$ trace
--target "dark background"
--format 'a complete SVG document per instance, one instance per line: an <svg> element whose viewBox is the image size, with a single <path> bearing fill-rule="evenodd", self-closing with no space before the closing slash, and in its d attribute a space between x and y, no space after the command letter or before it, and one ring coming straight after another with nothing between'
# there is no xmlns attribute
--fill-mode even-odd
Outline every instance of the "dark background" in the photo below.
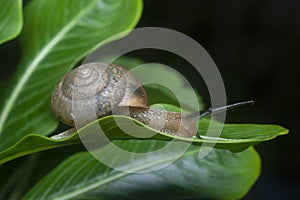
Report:
<svg viewBox="0 0 300 200"><path fill-rule="evenodd" d="M255 105L227 112L227 122L268 123L282 125L290 130L289 134L261 144L256 146L262 158L262 174L257 182L245 199L295 199L300 198L300 162L299 158L300 136L300 129L298 125L300 118L298 114L300 94L298 73L300 64L299 54L300 38L300 1L294 0L281 1L267 0L222 1L202 0L176 1L172 0L145 0L143 15L137 27L152 26L174 29L191 37L201 44L208 52L218 67L223 78L227 94L228 102L234 102L249 99L255 99ZM143 54L144 59L151 61L159 61L167 64L185 73L187 77L201 93L203 83L189 73L189 68L179 59L175 59L166 53L150 53ZM204 94L204 101L209 107L209 98Z"/></svg>

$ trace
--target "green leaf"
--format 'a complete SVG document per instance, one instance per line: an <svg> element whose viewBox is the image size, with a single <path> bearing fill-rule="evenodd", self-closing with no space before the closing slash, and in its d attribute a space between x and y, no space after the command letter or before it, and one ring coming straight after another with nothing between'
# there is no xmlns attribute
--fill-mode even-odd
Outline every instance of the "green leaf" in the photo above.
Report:
<svg viewBox="0 0 300 200"><path fill-rule="evenodd" d="M1 10L0 15L0 44L1 44L16 37L20 32L22 28L23 21L22 20L22 1L20 0L0 0L0 6Z"/></svg>
<svg viewBox="0 0 300 200"><path fill-rule="evenodd" d="M81 129L79 132L89 132L86 134L93 134L91 130L98 122L102 129L110 140L122 140L139 139L133 136L133 135L137 135L142 138L151 139L170 141L174 139L190 143L199 147L205 142L205 145L210 145L217 144L213 147L223 149L228 149L232 151L242 151L252 145L254 145L264 141L270 140L282 134L286 134L288 130L282 127L275 125L242 124L225 124L219 138L209 137L205 137L206 131L208 127L210 120L206 119L202 120L199 124L199 133L204 139L180 137L175 137L171 135L159 132L147 127L139 122L126 116L107 116L89 124ZM27 135L20 141L14 145L0 153L0 165L8 161L19 157L25 155L44 150L80 143L80 139L77 132L66 138L58 140L56 140L43 136L35 134ZM213 121L212 130L214 134L214 124L218 123ZM130 130L130 136L123 130ZM119 128L118 124L121 125L122 129Z"/></svg>
<svg viewBox="0 0 300 200"><path fill-rule="evenodd" d="M59 140L52 139L45 136L40 135L36 134L30 134L28 135L27 135L23 138L17 143L11 147L1 152L0 153L0 165L6 162L25 155L46 150L60 147L65 146L77 144L81 143L80 138L79 140L78 134L75 134L68 138Z"/></svg>
<svg viewBox="0 0 300 200"><path fill-rule="evenodd" d="M23 55L16 78L16 81L12 91L8 97L5 105L1 108L0 119L0 137L1 143L0 150L3 150L16 142L26 135L33 132L46 135L53 131L57 126L57 121L53 116L50 109L50 99L54 86L63 75L73 67L81 59L89 52L100 45L107 38L120 32L133 28L136 24L140 16L142 8L142 0L121 1L109 0L82 0L78 1L68 0L32 0L27 5L25 11L25 18L24 30L21 35Z"/></svg>
<svg viewBox="0 0 300 200"><path fill-rule="evenodd" d="M0 166L0 175L2 182L1 180L0 191L0 199L21 199L25 192L29 190L30 188L28 184L33 177L33 174L37 174L37 169L36 171L35 164L36 166L38 160L39 154L35 154L35 155L21 159L16 162L12 162L7 165L3 166ZM19 178L22 177L21 179Z"/></svg>
<svg viewBox="0 0 300 200"><path fill-rule="evenodd" d="M203 120L199 123L198 132L202 137L203 139L207 139L211 141L211 142L216 141L217 142L216 147L219 148L229 149L232 151L241 151L249 147L249 146L258 144L262 142L274 139L278 136L288 134L289 130L283 127L278 125L268 124L224 124L221 135L214 141L214 137L205 137L208 128L209 120ZM212 120L211 129L211 135L214 135L214 129L219 127L218 122Z"/></svg>
<svg viewBox="0 0 300 200"><path fill-rule="evenodd" d="M172 157L172 152L168 157L160 155L143 159L129 160L123 167L124 170L129 170L133 173L128 173L110 168L101 163L93 157L87 152L77 154L66 160L33 187L23 199L104 199L172 199L195 198L230 199L238 199L245 195L254 183L259 175L260 169L260 161L259 156L253 148L248 149L240 153L233 153L226 150L213 150L205 158L201 159L198 157L199 149L195 146L191 146L183 155L172 164L158 170L144 173L134 173L137 172L151 170L153 166L164 164L169 162ZM144 141L132 140L126 141L114 141L114 144L127 151L134 152L148 152L153 150L153 148L161 147L168 144L168 142L151 140ZM105 155L117 162L120 156L113 153L112 144L99 149L103 156ZM175 155L177 151L181 151L183 142L177 142L176 147L172 151Z"/></svg>

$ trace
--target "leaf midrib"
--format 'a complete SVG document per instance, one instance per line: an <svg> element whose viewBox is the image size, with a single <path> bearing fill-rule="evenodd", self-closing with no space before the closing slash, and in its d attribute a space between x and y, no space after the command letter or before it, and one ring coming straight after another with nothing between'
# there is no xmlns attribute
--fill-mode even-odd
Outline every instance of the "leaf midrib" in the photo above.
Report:
<svg viewBox="0 0 300 200"><path fill-rule="evenodd" d="M54 200L64 200L71 199L75 197L77 197L83 194L96 188L114 181L126 176L127 176L132 173L120 172L120 173L108 177L103 180L99 181L96 181L96 182L92 184L86 185L84 187L74 190L74 192L71 192L67 194L54 198ZM144 170L149 168L158 164L161 164L170 161L175 160L173 159L178 157L177 156L173 157L174 156L170 157L172 158L159 160L155 162L150 162L147 164L135 168L131 168L131 171L133 172L137 172L140 170ZM200 150L198 149L194 149L196 150L191 150L185 153L182 157L186 157L194 154L198 152Z"/></svg>
<svg viewBox="0 0 300 200"><path fill-rule="evenodd" d="M81 9L81 11L65 26L60 30L50 42L46 45L29 65L25 72L14 88L1 113L0 120L0 135L1 135L6 121L9 114L12 109L15 102L19 94L20 94L26 83L30 77L34 72L38 66L39 64L53 48L64 36L76 23L85 13L91 9L93 9L93 7L96 2L97 1L93 1L90 5L85 8L87 9Z"/></svg>

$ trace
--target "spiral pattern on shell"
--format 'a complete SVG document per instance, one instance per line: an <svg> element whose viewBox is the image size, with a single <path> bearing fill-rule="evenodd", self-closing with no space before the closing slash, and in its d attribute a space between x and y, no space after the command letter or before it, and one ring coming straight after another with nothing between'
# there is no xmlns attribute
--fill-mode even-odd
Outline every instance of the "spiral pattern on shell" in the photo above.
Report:
<svg viewBox="0 0 300 200"><path fill-rule="evenodd" d="M84 113L88 110L94 110L97 118L111 114L113 109L119 106L132 106L133 103L141 107L147 107L147 98L146 93L141 84L132 74L123 68L116 65L103 63L89 63L80 66L74 69L64 76L55 88L51 101L51 107L57 118L67 125L74 126L74 106L76 106L76 110L82 115L84 120L79 122L79 125L84 125L94 120L95 120L95 114L91 113Z"/></svg>

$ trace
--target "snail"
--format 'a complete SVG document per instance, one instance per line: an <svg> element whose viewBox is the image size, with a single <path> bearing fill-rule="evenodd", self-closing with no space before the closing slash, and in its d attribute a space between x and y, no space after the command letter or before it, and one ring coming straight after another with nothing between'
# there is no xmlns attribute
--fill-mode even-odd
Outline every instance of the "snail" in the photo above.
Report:
<svg viewBox="0 0 300 200"><path fill-rule="evenodd" d="M117 65L104 63L89 63L80 66L72 70L64 76L60 82L56 86L52 95L51 102L51 108L56 117L63 123L73 127L75 126L75 119L73 107L76 104L76 109L80 110L80 114L84 116L80 121L76 121L76 125L82 126L94 120L94 117L84 113L88 109L93 108L96 113L96 117L98 118L117 113L127 115L148 126L161 132L177 136L186 137L192 137L197 135L197 124L199 120L214 113L239 106L253 103L253 101L247 101L233 104L209 110L201 114L198 112L191 114L185 114L163 110L149 108L147 94L141 83L133 74L122 67Z"/></svg>

